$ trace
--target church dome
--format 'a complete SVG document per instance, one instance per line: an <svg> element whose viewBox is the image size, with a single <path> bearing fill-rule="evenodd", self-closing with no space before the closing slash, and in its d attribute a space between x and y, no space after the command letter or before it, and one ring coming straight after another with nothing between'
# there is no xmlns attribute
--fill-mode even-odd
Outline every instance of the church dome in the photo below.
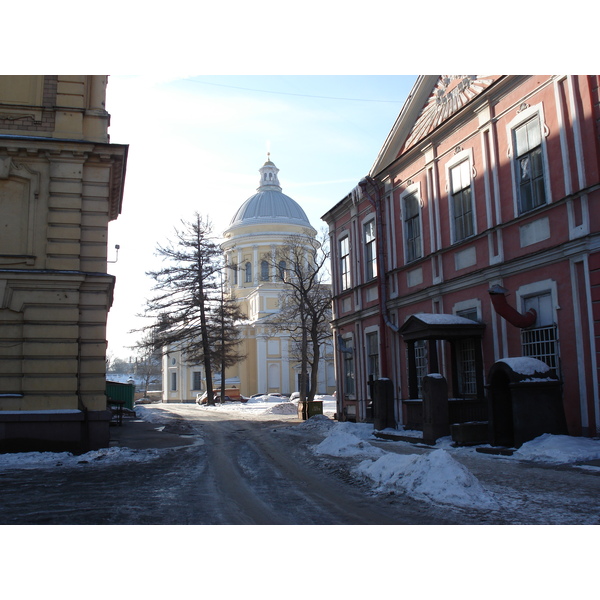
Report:
<svg viewBox="0 0 600 600"><path fill-rule="evenodd" d="M269 158L259 170L261 175L260 184L256 193L245 201L236 212L230 223L229 229L250 225L287 224L310 228L312 227L304 211L295 200L283 193L277 175L279 170Z"/></svg>

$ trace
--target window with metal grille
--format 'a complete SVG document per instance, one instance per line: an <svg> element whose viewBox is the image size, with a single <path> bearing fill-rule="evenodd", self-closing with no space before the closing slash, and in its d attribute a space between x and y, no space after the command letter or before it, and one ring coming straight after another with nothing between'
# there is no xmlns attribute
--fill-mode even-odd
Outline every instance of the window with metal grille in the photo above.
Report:
<svg viewBox="0 0 600 600"><path fill-rule="evenodd" d="M247 283L251 283L252 281L252 266L250 262L246 262L245 267L245 282Z"/></svg>
<svg viewBox="0 0 600 600"><path fill-rule="evenodd" d="M404 197L404 227L405 237L406 261L410 262L422 257L420 219L419 202L416 193Z"/></svg>
<svg viewBox="0 0 600 600"><path fill-rule="evenodd" d="M477 387L475 357L476 348L476 340L473 339L457 340L455 347L458 377L458 388L461 397L477 395ZM466 309L455 312L458 316L478 322L478 312L476 307Z"/></svg>
<svg viewBox="0 0 600 600"><path fill-rule="evenodd" d="M557 328L554 324L550 326L531 328L532 329L522 330L521 337L523 355L535 358L544 362L558 373L559 369Z"/></svg>
<svg viewBox="0 0 600 600"><path fill-rule="evenodd" d="M457 353L457 365L459 389L461 397L477 395L475 354L476 348L474 339L466 339L457 341L455 348Z"/></svg>
<svg viewBox="0 0 600 600"><path fill-rule="evenodd" d="M474 223L473 206L471 190L471 182L470 165L469 160L465 160L450 170L451 186L451 201L454 230L454 241L457 242L474 235Z"/></svg>
<svg viewBox="0 0 600 600"><path fill-rule="evenodd" d="M367 282L377 276L376 247L375 225L375 221L372 220L364 225L365 262L365 278Z"/></svg>
<svg viewBox="0 0 600 600"><path fill-rule="evenodd" d="M541 143L542 139L539 117L536 116L514 129L514 136L518 192L519 198L519 212L524 213L544 204L546 200L544 177L544 168Z"/></svg>
<svg viewBox="0 0 600 600"><path fill-rule="evenodd" d="M537 314L535 326L521 331L522 352L524 356L536 358L544 362L559 374L560 372L559 353L558 330L554 320L554 313L551 294L550 292L524 298L523 303L524 313L534 308Z"/></svg>
<svg viewBox="0 0 600 600"><path fill-rule="evenodd" d="M349 242L349 238L346 236L340 240L339 244L340 254L340 265L341 287L342 291L350 288L350 265Z"/></svg>

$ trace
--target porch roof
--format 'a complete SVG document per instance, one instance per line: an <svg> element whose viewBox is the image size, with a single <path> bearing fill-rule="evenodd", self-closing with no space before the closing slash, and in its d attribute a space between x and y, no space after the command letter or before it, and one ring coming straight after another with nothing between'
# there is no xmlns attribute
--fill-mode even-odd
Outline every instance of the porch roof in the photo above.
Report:
<svg viewBox="0 0 600 600"><path fill-rule="evenodd" d="M405 341L440 339L448 340L470 338L481 338L486 325L460 316L449 314L415 313L407 318L404 324L400 327L399 332L403 337Z"/></svg>

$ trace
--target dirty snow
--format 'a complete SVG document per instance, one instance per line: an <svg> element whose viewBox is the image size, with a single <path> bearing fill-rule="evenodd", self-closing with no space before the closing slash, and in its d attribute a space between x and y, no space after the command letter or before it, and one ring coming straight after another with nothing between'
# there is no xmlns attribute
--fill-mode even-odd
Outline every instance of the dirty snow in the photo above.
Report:
<svg viewBox="0 0 600 600"><path fill-rule="evenodd" d="M75 455L69 452L31 452L0 454L0 472L15 469L49 469L57 467L86 467L96 465L105 465L109 463L138 462L145 462L159 456L159 450L154 449L144 450L139 450L117 447L96 450L80 455Z"/></svg>
<svg viewBox="0 0 600 600"><path fill-rule="evenodd" d="M600 440L588 438L559 435L544 434L531 441L525 443L513 454L513 458L557 464L573 463L600 459Z"/></svg>
<svg viewBox="0 0 600 600"><path fill-rule="evenodd" d="M376 441L372 423L338 423L331 418L336 410L335 397L322 395L324 413L294 426L293 430L300 434L304 431L318 434L323 439L311 448L316 455L349 459L355 473L371 485L374 491L403 493L422 500L465 507L493 509L497 506L494 498L468 469L452 457L452 453L475 453L475 448L452 448L450 437L440 439L430 452L415 454L402 454L386 451L371 443ZM87 468L101 464L151 460L159 455L160 450L134 450L122 447L112 447L91 452L78 456L67 453L36 452L9 454L0 454L0 470L69 467ZM545 434L525 444L506 460L521 460L555 464L569 464L600 459L600 440L595 439ZM227 403L215 406L178 405L179 410L227 412L237 419L297 419L297 403L274 396L263 396L244 403ZM136 406L135 411L138 418L157 424L157 430L172 418L176 407L164 404ZM389 430L383 433L394 433L418 439L420 432ZM405 442L390 442L391 446ZM600 469L589 465L590 469Z"/></svg>
<svg viewBox="0 0 600 600"><path fill-rule="evenodd" d="M454 459L443 448L424 455L400 455L392 453L386 453L375 461L365 460L358 465L357 472L363 475L375 484L375 490L381 492L403 492L417 499L465 507L489 509L498 509L498 504L492 496L469 470Z"/></svg>

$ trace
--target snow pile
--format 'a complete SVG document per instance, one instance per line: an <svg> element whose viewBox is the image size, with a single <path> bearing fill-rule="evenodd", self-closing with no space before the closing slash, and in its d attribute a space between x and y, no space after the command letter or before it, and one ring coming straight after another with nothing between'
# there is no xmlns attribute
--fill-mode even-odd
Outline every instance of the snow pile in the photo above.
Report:
<svg viewBox="0 0 600 600"><path fill-rule="evenodd" d="M293 429L302 430L308 430L321 431L325 433L335 426L338 427L330 418L324 415L316 415L304 421Z"/></svg>
<svg viewBox="0 0 600 600"><path fill-rule="evenodd" d="M378 457L385 453L378 448L373 446L366 441L351 433L342 430L338 427L334 427L323 441L313 449L316 454L342 457L359 456L369 456Z"/></svg>
<svg viewBox="0 0 600 600"><path fill-rule="evenodd" d="M377 492L399 491L418 499L465 507L495 510L499 506L490 493L484 489L475 476L465 467L452 458L445 450L435 450L430 453L422 455L403 455L386 453L375 461L366 460L358 465L357 470L362 476L375 483Z"/></svg>
<svg viewBox="0 0 600 600"><path fill-rule="evenodd" d="M531 441L524 443L519 449L514 452L513 457L524 460L530 460L558 464L570 463L591 460L600 459L600 440L588 438L559 435L544 434Z"/></svg>
<svg viewBox="0 0 600 600"><path fill-rule="evenodd" d="M263 411L263 414L273 414L284 415L297 414L298 410L297 405L291 402L282 402L269 407Z"/></svg>
<svg viewBox="0 0 600 600"><path fill-rule="evenodd" d="M0 454L0 471L15 469L33 469L63 467L72 467L80 465L95 465L120 464L126 462L145 462L159 456L159 451L155 449L147 450L135 450L127 448L113 447L111 448L104 448L79 455L74 455L69 452L31 452Z"/></svg>
<svg viewBox="0 0 600 600"><path fill-rule="evenodd" d="M374 431L372 423L360 423L344 422L336 424L336 430L345 432L350 433L364 440L371 439L375 439L373 433Z"/></svg>

